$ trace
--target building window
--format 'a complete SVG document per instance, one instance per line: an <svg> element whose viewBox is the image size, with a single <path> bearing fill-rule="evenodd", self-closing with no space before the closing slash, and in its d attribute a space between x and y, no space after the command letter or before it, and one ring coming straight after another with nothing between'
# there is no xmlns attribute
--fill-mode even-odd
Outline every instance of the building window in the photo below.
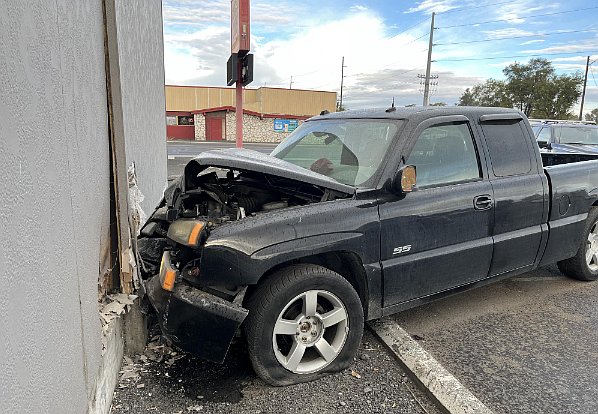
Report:
<svg viewBox="0 0 598 414"><path fill-rule="evenodd" d="M175 116L166 116L166 119L167 125L177 125L178 123L177 117Z"/></svg>
<svg viewBox="0 0 598 414"><path fill-rule="evenodd" d="M192 116L178 116L178 125L194 125L194 117Z"/></svg>

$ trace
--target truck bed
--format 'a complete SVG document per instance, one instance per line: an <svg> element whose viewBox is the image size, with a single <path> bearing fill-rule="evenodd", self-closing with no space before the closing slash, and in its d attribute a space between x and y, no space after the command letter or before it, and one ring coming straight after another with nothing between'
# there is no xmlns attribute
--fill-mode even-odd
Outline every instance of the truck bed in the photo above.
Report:
<svg viewBox="0 0 598 414"><path fill-rule="evenodd" d="M583 230L589 209L594 203L598 189L598 160L574 162L572 157L568 159L564 157L556 157L549 154L542 154L543 162L546 155L553 161L559 159L562 163L555 165L545 166L544 170L549 182L551 199L548 224L549 238L541 265L555 262L573 256L579 247L579 236Z"/></svg>

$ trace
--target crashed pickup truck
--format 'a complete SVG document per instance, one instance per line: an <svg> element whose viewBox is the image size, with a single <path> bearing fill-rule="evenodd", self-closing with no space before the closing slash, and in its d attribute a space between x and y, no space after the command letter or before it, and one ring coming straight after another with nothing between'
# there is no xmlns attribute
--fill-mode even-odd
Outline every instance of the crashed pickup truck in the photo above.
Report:
<svg viewBox="0 0 598 414"><path fill-rule="evenodd" d="M268 156L242 149L207 151L188 163L182 176L167 189L163 200L145 225L138 243L144 266L145 290L156 312L163 335L179 347L211 361L222 362L236 331L243 334L255 372L270 384L283 385L306 381L349 367L359 345L364 321L378 318L458 292L532 270L541 265L556 263L565 275L587 281L598 279L598 160L544 166L529 123L520 111L501 108L423 108L350 111L316 116L303 123Z"/></svg>

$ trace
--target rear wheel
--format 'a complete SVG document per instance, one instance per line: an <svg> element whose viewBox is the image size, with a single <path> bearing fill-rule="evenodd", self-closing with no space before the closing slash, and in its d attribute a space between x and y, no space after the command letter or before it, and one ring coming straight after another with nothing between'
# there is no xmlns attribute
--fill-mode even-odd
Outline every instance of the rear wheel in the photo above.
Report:
<svg viewBox="0 0 598 414"><path fill-rule="evenodd" d="M250 359L257 374L268 383L278 386L310 381L331 372L339 371L349 366L359 346L363 329L363 311L360 299L350 283L338 274L320 266L312 265L296 265L281 270L271 275L260 284L249 300L248 305L249 313L245 329Z"/></svg>
<svg viewBox="0 0 598 414"><path fill-rule="evenodd" d="M590 208L582 240L577 253L574 257L557 263L558 266L562 273L569 277L585 281L593 281L598 279L598 208Z"/></svg>

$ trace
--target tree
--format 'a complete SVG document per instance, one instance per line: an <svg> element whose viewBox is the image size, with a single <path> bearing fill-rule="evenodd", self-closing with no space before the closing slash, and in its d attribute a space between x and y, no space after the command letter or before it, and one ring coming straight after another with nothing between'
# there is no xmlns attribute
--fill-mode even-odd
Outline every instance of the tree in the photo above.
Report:
<svg viewBox="0 0 598 414"><path fill-rule="evenodd" d="M541 96L549 90L551 81L554 76L555 70L552 65L548 60L540 58L530 59L528 64L513 63L503 69L503 73L507 79L506 86L507 91L512 98L516 107L528 116L531 115L534 105Z"/></svg>
<svg viewBox="0 0 598 414"><path fill-rule="evenodd" d="M459 100L459 106L479 106L502 107L513 107L513 103L506 90L506 86L505 82L497 80L489 79L483 84L478 84L471 89L467 88Z"/></svg>
<svg viewBox="0 0 598 414"><path fill-rule="evenodd" d="M538 86L538 96L532 107L531 116L535 118L564 119L574 119L577 117L569 111L581 95L580 84L584 81L580 74L568 75L555 76L551 81Z"/></svg>
<svg viewBox="0 0 598 414"><path fill-rule="evenodd" d="M459 105L513 107L520 109L526 116L531 117L553 119L566 119L574 116L570 112L573 106L580 97L583 77L580 71L570 75L563 75L557 76L550 61L540 58L530 60L527 64L514 63L502 69L507 80L503 81L489 79L484 83L475 86L471 89L467 88L459 100Z"/></svg>
<svg viewBox="0 0 598 414"><path fill-rule="evenodd" d="M594 108L590 113L586 113L585 116L585 120L588 121L592 121L597 122L598 120L598 108Z"/></svg>
<svg viewBox="0 0 598 414"><path fill-rule="evenodd" d="M458 106L477 106L477 103L470 88L466 88L466 89L462 95L459 99Z"/></svg>
<svg viewBox="0 0 598 414"><path fill-rule="evenodd" d="M414 107L417 105L415 104L407 104L409 105L405 105L405 107Z"/></svg>
<svg viewBox="0 0 598 414"><path fill-rule="evenodd" d="M443 102L439 102L431 104L428 106L447 106L447 104Z"/></svg>

